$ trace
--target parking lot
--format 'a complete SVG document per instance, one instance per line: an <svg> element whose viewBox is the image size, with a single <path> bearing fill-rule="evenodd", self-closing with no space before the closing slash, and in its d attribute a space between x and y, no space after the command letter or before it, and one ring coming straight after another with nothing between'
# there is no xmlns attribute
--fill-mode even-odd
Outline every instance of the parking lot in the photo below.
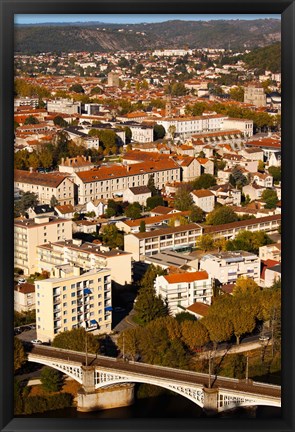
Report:
<svg viewBox="0 0 295 432"><path fill-rule="evenodd" d="M21 340L25 342L29 342L37 337L35 327L34 329L28 328L31 326L22 326L17 328L18 329L20 329L21 333L14 335L17 337ZM16 333L16 328L15 331Z"/></svg>

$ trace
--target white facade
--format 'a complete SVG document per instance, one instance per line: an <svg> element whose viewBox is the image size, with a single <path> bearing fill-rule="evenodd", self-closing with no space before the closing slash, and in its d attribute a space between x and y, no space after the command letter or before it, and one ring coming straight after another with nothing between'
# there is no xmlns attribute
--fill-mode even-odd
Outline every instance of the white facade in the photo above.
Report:
<svg viewBox="0 0 295 432"><path fill-rule="evenodd" d="M167 303L170 311L172 315L175 315L194 303L199 302L210 305L213 293L212 286L212 277L205 271L199 271L197 272L173 274L165 276L157 276L155 283L156 294L161 296Z"/></svg>
<svg viewBox="0 0 295 432"><path fill-rule="evenodd" d="M239 277L244 276L254 279L258 284L260 281L260 258L255 254L243 251L236 251L234 252L223 252L205 255L200 261L200 268L207 271L210 276L222 284L234 283Z"/></svg>
<svg viewBox="0 0 295 432"><path fill-rule="evenodd" d="M192 192L191 191L191 195L195 204L203 210L204 212L208 213L214 210L215 202L215 196L211 191L202 189L203 190L196 190Z"/></svg>

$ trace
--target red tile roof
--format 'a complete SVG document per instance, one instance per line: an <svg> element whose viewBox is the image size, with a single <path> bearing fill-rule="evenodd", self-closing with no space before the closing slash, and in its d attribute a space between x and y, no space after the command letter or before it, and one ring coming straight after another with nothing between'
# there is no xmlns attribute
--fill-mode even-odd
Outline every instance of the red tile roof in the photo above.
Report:
<svg viewBox="0 0 295 432"><path fill-rule="evenodd" d="M186 283L193 282L199 280L203 280L208 279L208 273L205 271L199 271L195 272L177 273L166 275L164 277L169 284L182 283Z"/></svg>

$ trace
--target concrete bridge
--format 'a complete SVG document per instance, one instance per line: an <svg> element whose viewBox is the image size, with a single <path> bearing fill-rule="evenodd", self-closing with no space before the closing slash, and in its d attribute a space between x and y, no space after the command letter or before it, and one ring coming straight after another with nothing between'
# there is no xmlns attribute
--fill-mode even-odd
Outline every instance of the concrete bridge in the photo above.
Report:
<svg viewBox="0 0 295 432"><path fill-rule="evenodd" d="M181 395L192 401L209 413L214 413L238 407L263 405L281 407L281 387L252 381L247 382L235 379L212 375L210 380L212 384L208 389L209 375L195 372L134 362L103 356L88 354L86 363L86 357L84 353L45 346L33 346L28 353L28 360L55 368L82 384L78 397L77 409L81 411L90 411L118 406L130 405L133 401L133 391L134 383L145 383L165 388ZM114 399L118 399L118 405L115 405ZM110 404L106 401L112 399L113 403ZM116 397L113 391L117 391Z"/></svg>

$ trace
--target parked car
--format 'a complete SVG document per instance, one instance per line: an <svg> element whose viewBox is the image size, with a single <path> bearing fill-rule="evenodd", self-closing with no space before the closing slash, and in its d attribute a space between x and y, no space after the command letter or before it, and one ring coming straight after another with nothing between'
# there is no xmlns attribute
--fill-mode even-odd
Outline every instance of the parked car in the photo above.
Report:
<svg viewBox="0 0 295 432"><path fill-rule="evenodd" d="M22 278L20 278L19 280L18 278L18 282L19 284L26 283L26 279Z"/></svg>
<svg viewBox="0 0 295 432"><path fill-rule="evenodd" d="M31 325L29 326L30 330L35 330L36 329L36 325Z"/></svg>
<svg viewBox="0 0 295 432"><path fill-rule="evenodd" d="M32 341L31 339L31 343L35 345L42 345L42 341L37 339L33 339Z"/></svg>
<svg viewBox="0 0 295 432"><path fill-rule="evenodd" d="M22 330L20 328L16 328L15 330L14 328L14 335L17 335L22 333Z"/></svg>
<svg viewBox="0 0 295 432"><path fill-rule="evenodd" d="M115 307L114 310L116 312L123 312L126 310L124 308L120 307Z"/></svg>
<svg viewBox="0 0 295 432"><path fill-rule="evenodd" d="M260 341L265 342L269 340L271 338L269 336L261 335L259 338Z"/></svg>

